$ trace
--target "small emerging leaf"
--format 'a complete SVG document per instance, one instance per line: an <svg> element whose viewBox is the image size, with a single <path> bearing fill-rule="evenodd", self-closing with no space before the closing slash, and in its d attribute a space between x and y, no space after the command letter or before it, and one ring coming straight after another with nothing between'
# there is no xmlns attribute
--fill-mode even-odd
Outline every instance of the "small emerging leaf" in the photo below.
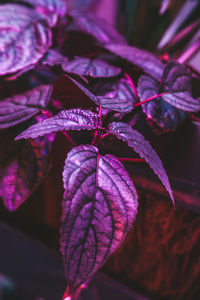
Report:
<svg viewBox="0 0 200 300"><path fill-rule="evenodd" d="M114 122L110 124L109 125L109 132L117 137L117 138L122 140L127 143L129 147L130 147L136 152L140 155L141 158L145 159L154 172L159 178L167 190L168 191L174 205L174 200L171 188L169 182L168 177L166 173L162 163L160 159L148 141L145 140L142 134L135 130L130 126L124 123L120 122Z"/></svg>
<svg viewBox="0 0 200 300"><path fill-rule="evenodd" d="M101 156L96 147L89 145L82 145L75 148L69 152L66 160L63 174L64 194L61 236L61 252L62 252L66 276L69 287L69 293L73 293L79 286L91 278L105 262L112 253L120 246L131 227L137 213L138 199L135 188L127 172L123 166L115 156L109 155Z"/></svg>
<svg viewBox="0 0 200 300"><path fill-rule="evenodd" d="M161 79L164 68L164 64L155 56L149 52L138 48L127 45L114 44L110 44L105 46L105 48L117 56L118 56L137 66L142 69L143 69L144 72L149 74L159 80Z"/></svg>
<svg viewBox="0 0 200 300"><path fill-rule="evenodd" d="M55 116L33 125L18 135L15 139L16 140L22 139L23 138L27 139L28 138L33 138L55 132L66 130L90 130L98 128L101 124L100 120L97 114L90 111L91 110L72 109L70 110L64 110L60 112Z"/></svg>
<svg viewBox="0 0 200 300"><path fill-rule="evenodd" d="M41 15L33 10L25 7L21 5L9 4L0 5L0 33L1 37L0 52L0 75L3 75L16 72L20 70L38 62L51 45L51 33L50 29L46 26Z"/></svg>
<svg viewBox="0 0 200 300"><path fill-rule="evenodd" d="M61 64L64 71L69 73L73 73L77 75L86 76L97 78L106 77L111 77L119 75L121 71L121 69L110 65L106 62L102 60L98 59L93 59L81 57L74 57L76 58L72 61L65 63Z"/></svg>
<svg viewBox="0 0 200 300"><path fill-rule="evenodd" d="M35 140L14 142L14 135L10 130L4 130L0 132L0 145L1 149L0 166L0 195L2 198L5 206L8 210L13 211L17 209L22 203L24 203L31 194L38 186L46 173L48 168L49 156L54 138L54 135L47 136L38 138Z"/></svg>
<svg viewBox="0 0 200 300"><path fill-rule="evenodd" d="M11 98L8 98L0 102L0 128L7 128L23 122L29 119L39 112L41 108L42 109L47 107L51 97L52 91L53 90L51 85L42 85L30 90L25 92L21 94L16 95Z"/></svg>

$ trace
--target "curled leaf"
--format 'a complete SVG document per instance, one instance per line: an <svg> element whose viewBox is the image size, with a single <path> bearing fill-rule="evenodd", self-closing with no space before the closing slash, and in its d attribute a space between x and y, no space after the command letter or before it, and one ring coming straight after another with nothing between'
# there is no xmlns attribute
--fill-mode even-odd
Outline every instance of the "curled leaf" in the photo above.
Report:
<svg viewBox="0 0 200 300"><path fill-rule="evenodd" d="M80 145L69 152L65 164L63 173L64 193L62 223L60 244L64 262L65 272L69 287L69 293L73 293L80 285L90 279L105 262L108 258L122 243L135 218L137 211L137 196L135 188L127 172L123 166L115 156L109 155L101 156L96 147L89 145Z"/></svg>
<svg viewBox="0 0 200 300"><path fill-rule="evenodd" d="M0 128L7 128L23 122L28 119L29 119L40 111L40 109L43 109L47 107L50 100L53 89L51 85L41 85L31 90L27 91L22 94L15 95L11 98L8 98L0 102Z"/></svg>
<svg viewBox="0 0 200 300"><path fill-rule="evenodd" d="M171 188L169 182L168 177L161 161L157 154L148 141L145 140L142 134L135 130L130 126L124 123L120 122L114 122L109 124L109 129L108 127L109 132L128 144L128 146L132 148L133 150L139 154L141 158L145 159L154 172L159 178L167 190L174 204L174 200Z"/></svg>
<svg viewBox="0 0 200 300"><path fill-rule="evenodd" d="M90 111L91 110L72 109L70 110L64 110L60 112L55 116L51 118L47 119L44 120L31 126L16 137L15 140L18 140L23 138L27 139L28 138L33 138L48 134L54 132L56 132L64 130L90 130L95 129L100 126L101 126L101 123L99 118L97 114Z"/></svg>
<svg viewBox="0 0 200 300"><path fill-rule="evenodd" d="M63 70L66 72L72 73L83 76L87 76L96 78L107 77L111 77L119 75L121 71L121 69L113 66L102 60L98 59L93 59L81 57L75 57L75 59L74 60L67 63L63 63L62 66Z"/></svg>
<svg viewBox="0 0 200 300"><path fill-rule="evenodd" d="M5 206L8 210L13 211L17 209L22 203L24 203L31 194L38 186L46 173L48 168L49 156L51 149L54 135L47 136L38 138L34 140L26 141L21 141L15 142L14 137L16 133L13 133L10 128L9 130L4 130L0 132L0 145L1 149L0 166L0 195L2 198Z"/></svg>
<svg viewBox="0 0 200 300"><path fill-rule="evenodd" d="M151 126L155 127L155 126L167 132L175 130L187 117L186 113L171 105L164 101L163 96L167 96L167 94L159 97L152 101L142 104L142 108L147 117L148 122ZM151 97L158 94L159 85L158 81L147 75L144 75L139 78L137 90L141 101L142 101Z"/></svg>
<svg viewBox="0 0 200 300"><path fill-rule="evenodd" d="M104 20L100 19L98 19L94 16L92 14L88 14L81 12L77 10L74 10L69 12L69 14L73 19L74 24L73 22L74 29L82 31L90 35L95 38L98 42L102 44L117 43L121 43L121 44L125 43L125 41L124 37L117 32L111 25Z"/></svg>
<svg viewBox="0 0 200 300"><path fill-rule="evenodd" d="M105 48L117 56L118 56L137 66L143 70L144 72L149 74L155 78L159 80L161 79L164 68L164 64L155 56L149 52L138 48L127 45L113 44L109 44L103 47L105 47Z"/></svg>
<svg viewBox="0 0 200 300"><path fill-rule="evenodd" d="M0 75L3 75L16 72L20 70L38 62L51 45L51 33L50 29L46 26L41 15L33 10L28 8L21 5L9 4L0 5L0 33L1 37L0 52Z"/></svg>

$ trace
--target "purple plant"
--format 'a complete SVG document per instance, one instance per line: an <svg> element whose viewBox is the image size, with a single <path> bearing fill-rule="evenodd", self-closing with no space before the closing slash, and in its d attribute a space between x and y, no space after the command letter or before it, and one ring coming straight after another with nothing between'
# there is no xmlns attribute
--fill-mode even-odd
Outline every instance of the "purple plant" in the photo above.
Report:
<svg viewBox="0 0 200 300"><path fill-rule="evenodd" d="M161 161L149 143L142 134L131 127L136 113L144 111L149 122L164 131L172 131L188 117L188 112L200 111L200 102L192 96L191 74L186 67L176 62L170 62L166 65L158 58L149 52L127 45L123 37L102 21L78 11L68 11L66 0L22 0L0 5L0 28L1 38L0 65L1 85L0 108L1 147L0 170L0 194L6 207L11 211L17 209L37 187L46 173L49 165L49 156L56 131L61 131L72 144L72 149L68 154L64 164L63 177L64 192L60 244L68 287L65 296L70 297L76 294L84 284L88 282L114 251L120 246L136 217L138 204L138 196L131 178L122 163L124 161L137 161L137 159L121 158L106 152L106 143L114 138L123 141L147 163L162 182L174 203L174 199L166 172ZM82 136L81 130L87 131L88 141L79 143ZM73 130L78 131L79 138L73 139Z"/></svg>

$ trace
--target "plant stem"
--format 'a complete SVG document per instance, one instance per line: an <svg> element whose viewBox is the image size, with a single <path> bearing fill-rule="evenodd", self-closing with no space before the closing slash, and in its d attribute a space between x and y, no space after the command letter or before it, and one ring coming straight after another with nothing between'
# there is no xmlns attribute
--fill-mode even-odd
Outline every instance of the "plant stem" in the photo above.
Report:
<svg viewBox="0 0 200 300"><path fill-rule="evenodd" d="M139 159L135 158L117 158L121 161L127 162L125 161L130 162L146 162L144 161L146 160L142 159L137 158Z"/></svg>
<svg viewBox="0 0 200 300"><path fill-rule="evenodd" d="M172 92L170 91L171 92L167 92L169 91L158 94L155 95L142 101L138 103L134 104L134 107L137 107L147 102L149 102L165 94L168 94Z"/></svg>
<svg viewBox="0 0 200 300"><path fill-rule="evenodd" d="M74 141L66 132L67 131L62 130L63 135L67 138L67 139L73 146L77 146L77 145Z"/></svg>
<svg viewBox="0 0 200 300"><path fill-rule="evenodd" d="M125 76L129 82L130 85L132 89L138 100L139 100L139 96L136 88L133 81L132 80L130 76L126 73L125 72Z"/></svg>

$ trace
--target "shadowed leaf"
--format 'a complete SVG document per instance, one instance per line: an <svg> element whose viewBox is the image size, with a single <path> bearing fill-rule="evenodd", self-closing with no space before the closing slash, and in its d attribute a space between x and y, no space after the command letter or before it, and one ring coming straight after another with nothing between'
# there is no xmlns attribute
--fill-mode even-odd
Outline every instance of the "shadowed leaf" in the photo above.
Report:
<svg viewBox="0 0 200 300"><path fill-rule="evenodd" d="M128 144L128 146L132 148L133 150L139 154L141 158L145 159L154 172L159 178L167 190L168 191L174 205L174 200L171 188L169 182L168 177L166 173L162 163L160 159L148 141L145 140L142 134L135 130L130 126L124 123L120 122L114 122L110 124L109 125L109 129L108 127L109 132L117 137L117 138L122 140Z"/></svg>
<svg viewBox="0 0 200 300"><path fill-rule="evenodd" d="M164 68L164 64L155 56L149 52L138 48L127 45L114 44L111 44L104 46L105 48L117 56L118 56L137 66L143 70L144 72L149 74L159 80L161 79Z"/></svg>
<svg viewBox="0 0 200 300"><path fill-rule="evenodd" d="M98 59L93 59L81 57L75 57L75 59L74 60L67 63L63 63L62 66L63 70L66 72L72 73L83 76L87 76L96 78L101 77L111 77L119 75L121 71L121 69L110 65L106 62L102 60Z"/></svg>
<svg viewBox="0 0 200 300"><path fill-rule="evenodd" d="M113 83L109 83L107 88L107 83L103 83L99 82L101 83L93 89L100 102L103 108L104 108L115 111L122 112L129 112L134 109L134 104L138 102L138 101L130 85L128 80L124 78L121 78L121 79Z"/></svg>
<svg viewBox="0 0 200 300"><path fill-rule="evenodd" d="M43 109L47 107L51 97L52 91L52 85L41 85L31 90L27 91L22 94L15 95L11 98L8 98L0 102L0 128L7 128L23 122L28 119L29 119L40 111L40 109Z"/></svg>
<svg viewBox="0 0 200 300"><path fill-rule="evenodd" d="M13 211L17 209L22 203L24 203L34 190L37 188L47 171L48 165L49 155L54 137L54 135L47 136L38 138L34 140L26 141L21 141L15 142L13 137L17 134L10 130L4 130L0 132L0 145L1 149L0 166L0 196L2 197L4 204L8 210Z"/></svg>
<svg viewBox="0 0 200 300"><path fill-rule="evenodd" d="M72 110L65 110L60 112L55 116L51 118L44 120L31 126L16 137L15 140L18 140L23 138L27 139L28 138L33 138L44 135L54 132L56 132L64 130L90 130L95 129L100 126L101 126L101 123L99 118L97 114L92 112L88 110L74 109L70 109Z"/></svg>
<svg viewBox="0 0 200 300"><path fill-rule="evenodd" d="M63 174L64 194L61 236L61 250L63 257L65 271L70 293L74 292L80 285L92 277L105 262L112 253L120 246L131 227L137 212L137 196L135 188L127 172L123 166L115 156L109 155L101 156L96 147L89 145L82 145L69 152L66 160Z"/></svg>
<svg viewBox="0 0 200 300"><path fill-rule="evenodd" d="M49 28L45 26L45 24L42 19L42 16L31 9L16 4L6 4L4 5L0 5L0 33L1 37L0 52L0 75L3 75L16 72L20 70L38 62L51 45L51 32Z"/></svg>

